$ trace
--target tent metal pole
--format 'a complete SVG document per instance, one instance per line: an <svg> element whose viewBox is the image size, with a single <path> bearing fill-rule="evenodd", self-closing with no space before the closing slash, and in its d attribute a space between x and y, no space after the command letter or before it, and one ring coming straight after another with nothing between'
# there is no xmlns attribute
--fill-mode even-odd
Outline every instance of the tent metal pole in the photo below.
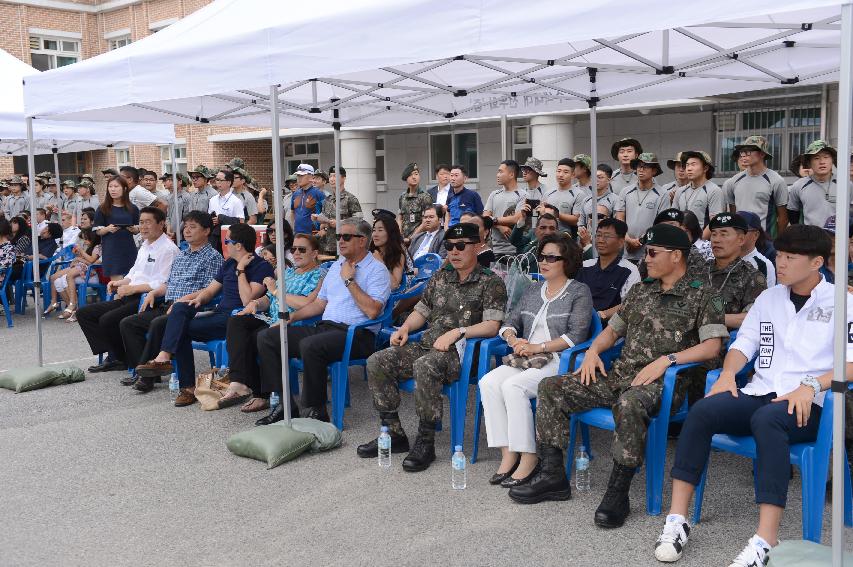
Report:
<svg viewBox="0 0 853 567"><path fill-rule="evenodd" d="M55 145L52 149L54 167L54 173L56 181L56 192L55 197L57 203L61 201L61 197L62 191L59 169L58 153L58 149ZM78 223L80 219L76 219ZM49 217L48 220L52 220ZM60 215L61 218L61 212Z"/></svg>
<svg viewBox="0 0 853 567"><path fill-rule="evenodd" d="M276 247L277 285L279 301L279 319L281 332L279 333L282 376L281 405L284 412L284 421L288 426L291 422L291 407L290 403L291 395L289 384L288 345L287 340L288 318L287 305L282 301L285 297L285 259L283 225L284 213L282 209L281 147L279 126L278 85L270 85L270 92L271 132L272 148L273 197L275 215Z"/></svg>
<svg viewBox="0 0 853 567"><path fill-rule="evenodd" d="M339 108L335 107L333 110L333 135L334 155L335 177L335 233L339 235L341 219L340 201L341 197L341 177L340 173L341 167L340 134L341 125L340 121ZM336 246L338 249L338 254L340 254L339 245L339 241L336 241Z"/></svg>
<svg viewBox="0 0 853 567"><path fill-rule="evenodd" d="M509 159L508 152L508 143L507 122L507 118L506 114L502 114L500 118L501 144L501 159L504 160Z"/></svg>
<svg viewBox="0 0 853 567"><path fill-rule="evenodd" d="M180 228L181 218L177 192L177 177L176 156L175 143L170 143L170 154L172 177L172 216L174 224L174 231L176 239L176 244L180 247L181 239L181 232Z"/></svg>
<svg viewBox="0 0 853 567"><path fill-rule="evenodd" d="M590 130L590 156L592 161L590 170L591 194L591 228L590 235L592 239L592 250L593 257L597 257L597 252L595 248L595 236L598 224L597 217L597 168L598 162L597 139L597 104L599 100L596 86L597 68L588 68L590 80L590 96L588 100L589 108Z"/></svg>
<svg viewBox="0 0 853 567"><path fill-rule="evenodd" d="M33 261L32 262L34 309L36 324L38 366L44 366L43 354L42 325L40 290L41 283L38 245L38 232L36 223L31 221L31 232ZM33 128L32 117L26 118L28 153L27 157L28 165L30 210L34 220L36 211L35 182L35 174ZM15 298L22 301L22 298Z"/></svg>
<svg viewBox="0 0 853 567"><path fill-rule="evenodd" d="M842 282L846 281L843 275L847 273L850 188L849 176L847 172L851 151L851 100L853 96L853 29L853 3L847 2L841 6L841 31L838 126L838 181L836 207L835 270ZM832 564L836 567L843 566L844 510L844 491L843 486L846 463L844 446L845 418L844 404L846 388L846 353L849 331L847 324L847 288L844 284L835 286L834 335L834 356L832 393L833 399L833 470L831 539L832 543Z"/></svg>

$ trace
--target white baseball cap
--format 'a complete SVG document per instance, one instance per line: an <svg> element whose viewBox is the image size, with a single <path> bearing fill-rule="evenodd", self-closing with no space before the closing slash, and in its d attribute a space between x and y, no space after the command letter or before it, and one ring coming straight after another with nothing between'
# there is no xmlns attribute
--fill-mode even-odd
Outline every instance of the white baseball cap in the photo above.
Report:
<svg viewBox="0 0 853 567"><path fill-rule="evenodd" d="M314 167L309 164L303 164L298 165L296 172L295 170L295 175L299 176L306 175L311 174L309 175L314 175L315 171Z"/></svg>

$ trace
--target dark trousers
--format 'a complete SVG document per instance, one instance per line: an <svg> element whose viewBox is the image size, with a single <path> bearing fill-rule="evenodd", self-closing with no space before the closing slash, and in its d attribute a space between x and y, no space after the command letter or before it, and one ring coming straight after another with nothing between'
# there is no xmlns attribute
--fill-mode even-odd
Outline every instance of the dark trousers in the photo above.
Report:
<svg viewBox="0 0 853 567"><path fill-rule="evenodd" d="M155 345L147 338L148 332L153 322L156 318L165 316L169 306L168 304L161 304L153 308L124 318L120 323L120 331L126 354L126 361L129 368L133 368L156 357L160 349L159 342Z"/></svg>
<svg viewBox="0 0 853 567"><path fill-rule="evenodd" d="M816 437L820 419L821 408L813 404L807 426L797 428L796 413L788 415L788 402L771 402L777 396L774 392L763 396L751 396L740 392L737 398L726 392L699 400L690 410L679 438L671 476L697 486L708 460L712 435L716 433L754 437L757 449L755 472L756 503L785 507L790 475L790 459L789 448L791 444L813 441Z"/></svg>
<svg viewBox="0 0 853 567"><path fill-rule="evenodd" d="M225 339L228 319L231 313L217 311L204 313L197 317L198 310L187 303L174 303L171 312L168 316L162 316L153 320L149 332L149 340L152 345L160 345L159 349L172 354L177 364L180 384L180 388L194 388L196 378L192 341L204 342L216 339Z"/></svg>
<svg viewBox="0 0 853 567"><path fill-rule="evenodd" d="M259 333L269 328L266 323L251 315L242 315L240 316L233 316L228 320L226 338L226 344L229 360L229 377L232 382L238 382L244 384L262 397L269 392L261 392L262 388L258 360L258 343L257 338Z"/></svg>
<svg viewBox="0 0 853 567"><path fill-rule="evenodd" d="M126 361L126 354L120 330L120 320L136 313L138 309L140 294L136 294L109 301L99 302L88 304L77 311L76 315L81 328L93 354L109 353L110 357L115 360Z"/></svg>
<svg viewBox="0 0 853 567"><path fill-rule="evenodd" d="M328 365L342 359L346 341L347 326L322 320L316 327L288 326L288 356L292 358L301 358L303 362L303 375L302 406L307 407L316 407L323 406L327 400ZM261 392L272 391L280 392L282 381L282 365L279 345L280 327L273 327L259 332L257 342L261 360ZM375 351L375 335L369 331L362 329L355 334L351 351L351 359L366 358Z"/></svg>

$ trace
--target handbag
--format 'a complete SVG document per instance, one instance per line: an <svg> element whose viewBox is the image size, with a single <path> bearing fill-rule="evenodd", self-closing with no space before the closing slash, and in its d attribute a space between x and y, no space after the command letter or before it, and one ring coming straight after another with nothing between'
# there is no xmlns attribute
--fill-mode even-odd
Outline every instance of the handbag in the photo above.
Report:
<svg viewBox="0 0 853 567"><path fill-rule="evenodd" d="M199 373L196 378L195 396L203 410L208 411L219 409L219 401L224 395L229 386L230 382L227 376L219 377L219 369L214 368L207 372Z"/></svg>
<svg viewBox="0 0 853 567"><path fill-rule="evenodd" d="M553 360L553 353L538 353L527 356L519 356L513 353L503 356L502 359L503 364L519 369L531 369L529 368L541 369Z"/></svg>

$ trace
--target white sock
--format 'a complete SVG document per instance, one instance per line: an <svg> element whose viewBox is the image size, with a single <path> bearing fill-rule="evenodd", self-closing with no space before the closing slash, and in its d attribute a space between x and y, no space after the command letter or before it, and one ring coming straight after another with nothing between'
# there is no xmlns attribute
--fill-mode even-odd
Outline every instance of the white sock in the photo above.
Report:
<svg viewBox="0 0 853 567"><path fill-rule="evenodd" d="M666 523L676 523L680 524L687 523L687 521L685 517L679 514L669 514L666 518Z"/></svg>
<svg viewBox="0 0 853 567"><path fill-rule="evenodd" d="M760 536L757 534L755 534L752 539L754 544L761 546L767 549L771 549L772 547L769 543Z"/></svg>

